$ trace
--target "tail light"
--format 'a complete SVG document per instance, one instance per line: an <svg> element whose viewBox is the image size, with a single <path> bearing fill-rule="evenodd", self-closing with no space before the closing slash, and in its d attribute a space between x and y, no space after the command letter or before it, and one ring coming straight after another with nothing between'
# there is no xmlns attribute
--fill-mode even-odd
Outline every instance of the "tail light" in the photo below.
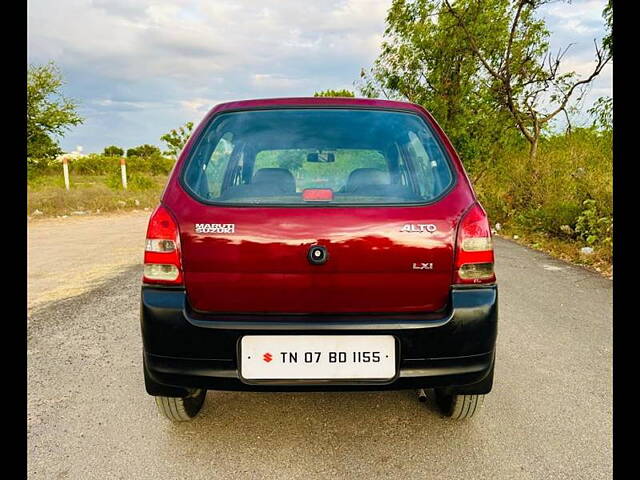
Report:
<svg viewBox="0 0 640 480"><path fill-rule="evenodd" d="M179 232L177 223L169 211L161 205L155 209L150 219L147 232L144 259L144 265L143 282L148 283L172 285L179 285L183 283L179 237Z"/></svg>
<svg viewBox="0 0 640 480"><path fill-rule="evenodd" d="M454 283L463 284L495 283L494 262L494 255L490 228L486 213L480 205L475 203L466 213L460 223L458 230L456 244L455 274Z"/></svg>

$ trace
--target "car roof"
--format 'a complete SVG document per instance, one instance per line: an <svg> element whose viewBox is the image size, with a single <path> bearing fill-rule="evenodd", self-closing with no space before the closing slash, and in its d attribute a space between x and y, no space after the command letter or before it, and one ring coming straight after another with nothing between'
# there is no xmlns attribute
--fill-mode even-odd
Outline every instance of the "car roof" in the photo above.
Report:
<svg viewBox="0 0 640 480"><path fill-rule="evenodd" d="M363 107L387 109L395 109L419 111L425 112L421 107L413 103L400 101L378 99L343 97L285 97L281 98L271 98L242 100L222 103L215 106L209 113L218 113L222 111L255 109L272 107L295 106L346 106Z"/></svg>

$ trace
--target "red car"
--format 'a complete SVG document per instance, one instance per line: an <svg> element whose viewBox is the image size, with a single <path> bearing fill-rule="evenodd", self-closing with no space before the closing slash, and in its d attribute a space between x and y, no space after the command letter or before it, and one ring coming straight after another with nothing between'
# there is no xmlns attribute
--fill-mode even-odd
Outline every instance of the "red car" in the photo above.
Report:
<svg viewBox="0 0 640 480"><path fill-rule="evenodd" d="M452 144L430 114L418 105L403 102L346 98L287 98L231 102L215 106L196 129L180 155L156 210L149 221L144 260L141 312L146 392L155 397L160 412L175 421L191 420L202 407L207 390L280 391L434 389L436 402L447 416L463 419L474 415L492 388L497 327L497 292L490 225Z"/></svg>

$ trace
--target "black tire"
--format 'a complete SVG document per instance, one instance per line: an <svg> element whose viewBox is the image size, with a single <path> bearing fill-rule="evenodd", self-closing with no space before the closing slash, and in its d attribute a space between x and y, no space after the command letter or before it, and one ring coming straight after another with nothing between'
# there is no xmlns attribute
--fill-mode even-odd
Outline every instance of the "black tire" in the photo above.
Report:
<svg viewBox="0 0 640 480"><path fill-rule="evenodd" d="M191 394L185 397L176 397L154 396L158 410L164 417L174 422L182 422L192 420L200 411L204 403L206 396L206 389L194 389Z"/></svg>
<svg viewBox="0 0 640 480"><path fill-rule="evenodd" d="M479 394L445 394L436 390L435 395L436 402L441 412L446 416L454 420L462 420L470 418L477 414L481 410L485 395Z"/></svg>

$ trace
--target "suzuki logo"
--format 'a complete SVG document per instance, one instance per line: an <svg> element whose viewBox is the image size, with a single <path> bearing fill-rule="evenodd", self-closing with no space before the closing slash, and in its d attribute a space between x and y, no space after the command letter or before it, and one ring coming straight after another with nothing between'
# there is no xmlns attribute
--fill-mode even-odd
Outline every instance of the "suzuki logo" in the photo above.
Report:
<svg viewBox="0 0 640 480"><path fill-rule="evenodd" d="M272 361L273 358L271 353L268 352L263 355L263 360L268 363Z"/></svg>
<svg viewBox="0 0 640 480"><path fill-rule="evenodd" d="M194 227L194 231L201 234L206 233L218 233L222 234L227 233L235 233L235 224L228 224L206 223L196 223Z"/></svg>

